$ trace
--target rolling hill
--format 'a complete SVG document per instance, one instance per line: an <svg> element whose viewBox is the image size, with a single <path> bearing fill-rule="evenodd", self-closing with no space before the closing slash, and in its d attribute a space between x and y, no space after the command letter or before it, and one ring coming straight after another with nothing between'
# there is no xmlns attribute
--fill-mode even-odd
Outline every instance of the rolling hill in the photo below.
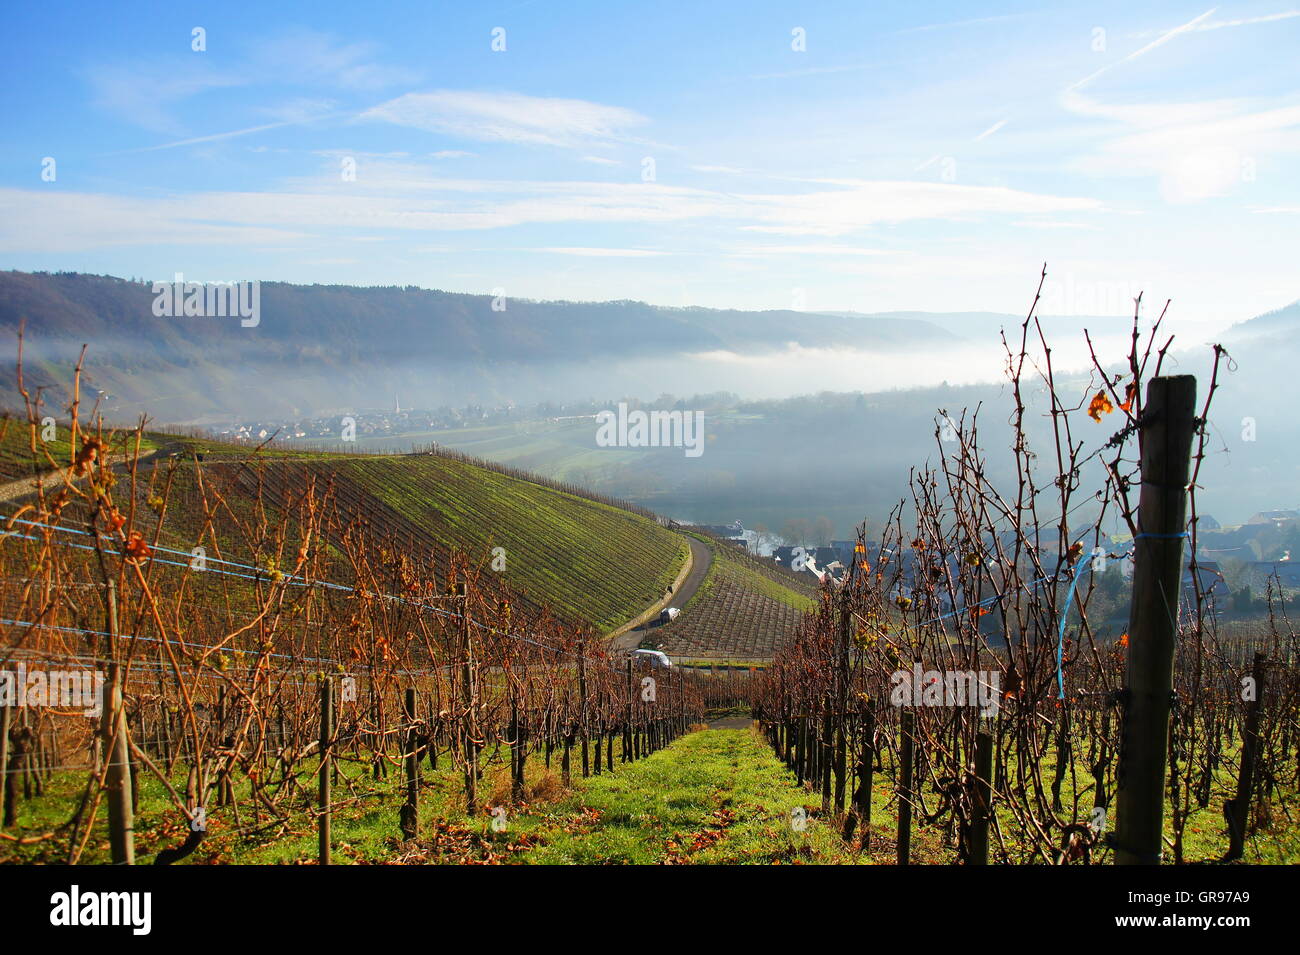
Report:
<svg viewBox="0 0 1300 955"><path fill-rule="evenodd" d="M120 418L163 411L171 422L228 420L235 415L277 416L391 406L398 392L408 405L472 401L499 405L572 389L601 391L627 384L609 366L630 361L672 363L679 355L781 349L792 341L806 347L858 346L883 350L945 343L951 337L935 325L914 319L838 317L783 310L755 312L653 306L638 302L541 302L404 287L300 286L277 282L260 282L260 311L255 327L242 327L239 318L154 316L152 282L103 276L0 271L0 340L10 352L20 323L27 322L29 375L35 383L67 389L71 365L83 343L90 343L97 365L89 385L106 393L106 409ZM6 369L0 388L12 392L12 377Z"/></svg>

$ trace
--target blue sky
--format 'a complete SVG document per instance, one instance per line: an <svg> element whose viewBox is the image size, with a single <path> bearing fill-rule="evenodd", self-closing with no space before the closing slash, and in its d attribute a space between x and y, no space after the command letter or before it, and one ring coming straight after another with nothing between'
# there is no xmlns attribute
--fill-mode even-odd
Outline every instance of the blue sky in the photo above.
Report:
<svg viewBox="0 0 1300 955"><path fill-rule="evenodd" d="M399 284L535 298L620 299L720 307L1023 312L1043 261L1050 265L1049 312L1118 312L1138 289L1194 328L1236 321L1300 298L1296 253L1300 216L1300 10L1282 0L1217 5L1097 3L1066 5L863 3L614 4L539 0L458 5L421 3L11 4L0 44L0 268L92 271L150 278ZM205 30L205 51L192 50L194 27ZM491 48L496 27L504 29L504 51Z"/></svg>

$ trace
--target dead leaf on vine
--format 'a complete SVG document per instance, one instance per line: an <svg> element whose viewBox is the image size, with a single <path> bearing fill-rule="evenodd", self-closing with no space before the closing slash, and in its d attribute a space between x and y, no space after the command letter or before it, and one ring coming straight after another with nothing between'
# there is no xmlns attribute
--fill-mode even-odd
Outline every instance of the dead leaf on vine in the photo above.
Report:
<svg viewBox="0 0 1300 955"><path fill-rule="evenodd" d="M1095 421L1100 422L1103 414L1108 414L1113 412L1114 406L1104 390L1099 390L1097 394L1092 398L1088 410L1088 415Z"/></svg>
<svg viewBox="0 0 1300 955"><path fill-rule="evenodd" d="M140 531L131 531L125 549L128 559L133 562L139 562L149 558L151 552L147 542Z"/></svg>

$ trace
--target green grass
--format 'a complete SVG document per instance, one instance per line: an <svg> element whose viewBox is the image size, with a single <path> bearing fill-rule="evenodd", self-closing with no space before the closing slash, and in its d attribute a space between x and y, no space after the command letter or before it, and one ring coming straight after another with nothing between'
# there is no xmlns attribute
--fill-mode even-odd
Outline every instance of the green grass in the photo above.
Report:
<svg viewBox="0 0 1300 955"><path fill-rule="evenodd" d="M465 815L462 776L442 757L437 773L421 764L421 836L414 842L401 841L398 822L403 790L402 771L394 764L385 778L375 781L366 763L340 761L341 780L334 786L333 861L337 864L486 862L540 864L894 864L897 803L893 781L879 771L874 777L870 840L861 849L846 845L820 809L821 797L800 786L753 730L710 730L688 734L661 751L633 764L620 763L615 743L616 772L581 779L579 750L574 749L571 787L560 784L558 750L548 771L541 752L529 755L527 798L520 806L510 804L505 749L487 752L478 815ZM301 788L283 803L288 821L259 826L249 808L246 782L235 787L242 816L229 807L209 806L209 836L183 864L303 864L317 859L315 816L315 760L308 759L295 776ZM179 845L185 837L184 821L158 781L148 774L140 779L140 807L136 821L137 860L146 865L160 848ZM19 802L18 826L7 833L28 838L56 830L69 819L87 779L84 771L55 773L44 796ZM1300 838L1282 814L1296 809L1275 801L1275 825L1248 837L1245 863L1296 864L1300 859ZM1186 854L1189 863L1218 860L1228 841L1218 806L1230 780L1225 777L1210 806L1189 821ZM911 857L914 864L953 864L956 856L943 821L931 826L914 822ZM67 859L66 830L56 838L27 844L0 841L0 862L53 863ZM82 862L103 864L110 859L103 806ZM490 809L499 806L506 811L505 831L492 831ZM797 833L789 823L795 807L805 808L807 830ZM1005 806L996 811L1003 832L1014 829ZM938 798L927 785L922 801L932 811ZM993 862L1000 861L997 838L992 843ZM182 792L185 778L179 772L173 783Z"/></svg>
<svg viewBox="0 0 1300 955"><path fill-rule="evenodd" d="M774 759L759 737L750 730L712 730L688 734L666 749L615 774L587 780L579 792L560 805L556 820L562 825L540 828L541 845L524 855L527 862L546 864L627 864L696 863L707 864L838 863L854 861L854 855L818 817L807 793L797 787L791 774ZM795 832L789 822L792 809L803 805L810 816L806 831ZM563 825L585 814L593 820L586 826Z"/></svg>
<svg viewBox="0 0 1300 955"><path fill-rule="evenodd" d="M376 783L366 767L347 762L340 767L349 780L335 785L335 801L345 803L332 814L333 862L340 864L401 860L414 863L495 862L538 864L596 864L852 862L855 854L820 819L812 797L798 786L757 735L747 729L693 732L649 757L583 781L575 748L572 785L567 791L560 785L558 752L548 773L539 753L529 760L530 800L521 806L509 805L504 766L490 764L480 785L483 808L473 819L464 815L462 776L445 764L437 773L422 769L420 840L406 844L398 836L402 778L398 768ZM304 790L292 797L289 823L257 829L241 786L235 791L245 808L239 821L229 807L209 807L209 834L192 856L178 864L288 864L313 862L317 857L317 836L313 814L315 779L310 760L297 776ZM180 844L186 835L182 818L156 779L143 777L136 826L137 861L148 864L159 849ZM66 823L86 778L82 773L57 774L44 797L21 802L17 831L29 836ZM54 863L66 860L67 836L27 845L0 842L0 862ZM102 864L110 859L103 807L82 862ZM809 816L806 832L794 832L788 821L795 806L804 806ZM490 809L500 804L506 811L506 830L492 831ZM351 789L380 793L349 803Z"/></svg>

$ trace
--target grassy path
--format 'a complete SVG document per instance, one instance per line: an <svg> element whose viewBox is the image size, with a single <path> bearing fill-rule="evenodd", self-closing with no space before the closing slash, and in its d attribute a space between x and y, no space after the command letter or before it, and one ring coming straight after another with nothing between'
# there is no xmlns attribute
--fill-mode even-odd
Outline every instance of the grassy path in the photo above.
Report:
<svg viewBox="0 0 1300 955"><path fill-rule="evenodd" d="M789 822L792 808L808 803L808 798L752 731L736 729L694 732L645 760L612 774L590 779L577 794L558 806L554 822L565 823L565 815L585 814L590 823L573 831L563 824L550 832L538 832L544 841L524 856L528 863L734 864L766 864L787 862L832 863L852 861L853 855L816 817L808 820L806 832L794 832Z"/></svg>

